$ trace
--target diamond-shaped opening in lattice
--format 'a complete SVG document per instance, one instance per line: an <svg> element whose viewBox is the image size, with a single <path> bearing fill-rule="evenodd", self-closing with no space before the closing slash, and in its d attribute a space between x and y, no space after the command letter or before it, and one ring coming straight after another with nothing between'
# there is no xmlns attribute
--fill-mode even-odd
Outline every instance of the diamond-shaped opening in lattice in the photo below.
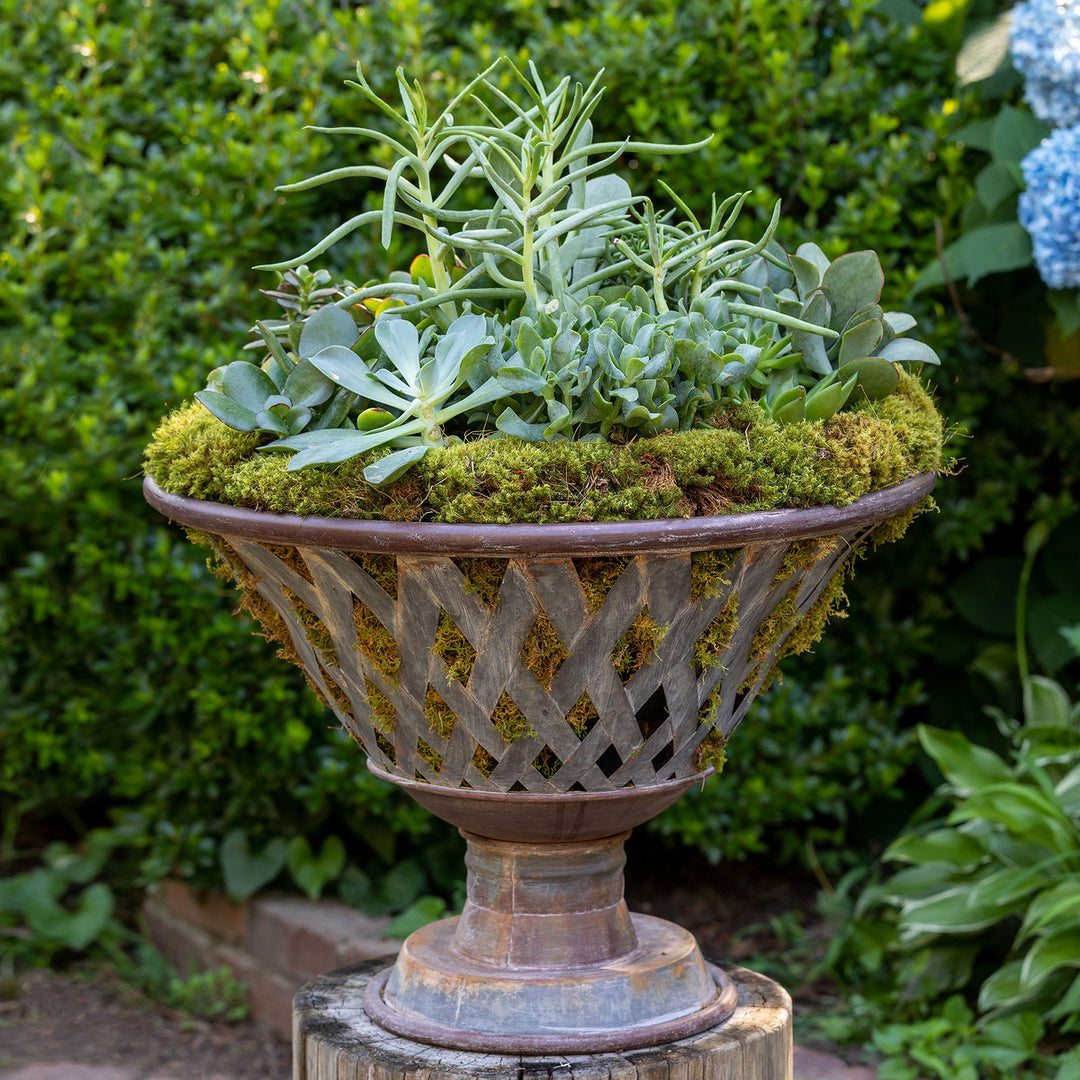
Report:
<svg viewBox="0 0 1080 1080"><path fill-rule="evenodd" d="M646 606L635 619L612 649L612 662L622 679L626 680L651 661L661 648L665 630L652 619Z"/></svg>
<svg viewBox="0 0 1080 1080"><path fill-rule="evenodd" d="M471 763L485 778L490 776L498 764L498 760L488 751L483 746L478 745L471 759Z"/></svg>
<svg viewBox="0 0 1080 1080"><path fill-rule="evenodd" d="M435 772L441 772L443 764L443 756L436 751L423 739L417 740L417 756L427 763ZM417 778L421 778L422 774L417 770Z"/></svg>
<svg viewBox="0 0 1080 1080"><path fill-rule="evenodd" d="M506 743L512 743L521 738L528 737L535 737L537 733L535 728L529 719L520 709L508 693L504 691L495 707L490 719L495 729Z"/></svg>
<svg viewBox="0 0 1080 1080"><path fill-rule="evenodd" d="M353 605L353 618L356 637L356 647L365 658L384 676L396 680L401 662L396 640L366 605L354 596Z"/></svg>
<svg viewBox="0 0 1080 1080"><path fill-rule="evenodd" d="M623 766L623 760L614 745L610 745L597 760L597 765L608 779Z"/></svg>
<svg viewBox="0 0 1080 1080"><path fill-rule="evenodd" d="M545 745L540 752L533 760L531 764L546 779L551 779L563 765L562 761L549 746Z"/></svg>
<svg viewBox="0 0 1080 1080"><path fill-rule="evenodd" d="M693 649L694 672L699 675L708 668L722 666L724 652L739 628L739 597L737 593L732 593L721 610L695 642Z"/></svg>
<svg viewBox="0 0 1080 1080"><path fill-rule="evenodd" d="M396 713L393 705L389 698L369 679L365 678L366 701L370 712L370 722L377 733L390 734L396 727Z"/></svg>
<svg viewBox="0 0 1080 1080"><path fill-rule="evenodd" d="M282 563L309 583L313 583L313 577L305 561L297 548L284 545L262 544L263 549L267 551L279 559Z"/></svg>
<svg viewBox="0 0 1080 1080"><path fill-rule="evenodd" d="M330 632L319 617L306 606L297 594L284 587L283 592L288 601L297 620L309 642L328 664L337 664L337 655Z"/></svg>
<svg viewBox="0 0 1080 1080"><path fill-rule="evenodd" d="M480 599L493 612L498 603L498 596L508 565L506 559L458 558L452 560L466 580L466 590Z"/></svg>
<svg viewBox="0 0 1080 1080"><path fill-rule="evenodd" d="M636 713L636 718L639 729L644 738L648 739L663 723L669 715L665 692L661 684L639 708Z"/></svg>
<svg viewBox="0 0 1080 1080"><path fill-rule="evenodd" d="M521 657L526 667L546 691L550 689L553 681L561 665L570 655L570 651L559 637L546 614L541 612L537 617L523 643L521 650Z"/></svg>
<svg viewBox="0 0 1080 1080"><path fill-rule="evenodd" d="M391 763L396 764L397 760L397 754L396 747L382 734L376 732L376 743L379 748Z"/></svg>
<svg viewBox="0 0 1080 1080"><path fill-rule="evenodd" d="M396 557L392 555L356 553L349 556L351 560L374 580L388 595L392 599L397 599L398 574Z"/></svg>
<svg viewBox="0 0 1080 1080"><path fill-rule="evenodd" d="M462 683L467 682L476 660L476 651L461 630L445 610L440 610L436 633L432 651L441 658L446 667L447 676Z"/></svg>
<svg viewBox="0 0 1080 1080"><path fill-rule="evenodd" d="M574 567L580 581L586 601L593 612L598 612L608 595L634 557L624 556L622 557L590 558L577 558L573 560Z"/></svg>
<svg viewBox="0 0 1080 1080"><path fill-rule="evenodd" d="M573 732L579 739L584 739L599 720L599 716L586 691L581 696L567 714L566 721Z"/></svg>
<svg viewBox="0 0 1080 1080"><path fill-rule="evenodd" d="M456 717L453 711L445 702L435 689L429 685L424 702L424 713L429 723L429 730L437 734L444 739L448 739L453 731L456 721Z"/></svg>

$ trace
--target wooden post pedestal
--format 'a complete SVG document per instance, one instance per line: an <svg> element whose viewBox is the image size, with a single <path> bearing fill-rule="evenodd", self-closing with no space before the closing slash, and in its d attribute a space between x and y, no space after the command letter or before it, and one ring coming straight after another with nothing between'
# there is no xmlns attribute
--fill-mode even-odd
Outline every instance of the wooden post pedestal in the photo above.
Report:
<svg viewBox="0 0 1080 1080"><path fill-rule="evenodd" d="M385 960L356 964L324 975L302 988L295 998L293 1016L294 1080L792 1080L792 1009L789 995L776 983L758 974L729 965L724 967L738 989L738 1005L728 1021L694 1036L649 1049L593 1054L501 1055L437 1048L394 1035L375 1025L362 1008L364 992L375 975L387 964Z"/></svg>

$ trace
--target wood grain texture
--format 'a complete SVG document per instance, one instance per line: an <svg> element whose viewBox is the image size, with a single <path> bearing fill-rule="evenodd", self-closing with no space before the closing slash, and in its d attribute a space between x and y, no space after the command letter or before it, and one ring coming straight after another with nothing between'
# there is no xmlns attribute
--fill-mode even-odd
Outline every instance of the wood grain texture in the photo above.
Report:
<svg viewBox="0 0 1080 1080"><path fill-rule="evenodd" d="M326 974L301 989L294 1000L294 1080L793 1080L791 999L778 984L758 974L730 965L723 966L739 987L739 1003L733 1016L724 1024L693 1037L648 1050L604 1054L537 1057L473 1053L431 1047L387 1033L368 1018L361 1005L364 988L385 961L369 961Z"/></svg>

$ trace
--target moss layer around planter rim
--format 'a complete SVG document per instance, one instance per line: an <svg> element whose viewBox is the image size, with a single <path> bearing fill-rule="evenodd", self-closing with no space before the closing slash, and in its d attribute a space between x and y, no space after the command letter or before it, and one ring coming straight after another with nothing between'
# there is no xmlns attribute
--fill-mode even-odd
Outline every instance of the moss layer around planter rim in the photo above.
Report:
<svg viewBox="0 0 1080 1080"><path fill-rule="evenodd" d="M163 420L147 449L144 469L169 493L264 511L363 519L484 523L642 520L825 505L845 506L866 494L940 467L944 424L929 395L914 377L902 372L899 389L881 401L859 403L825 422L777 423L755 406L740 406L718 414L707 428L627 441L530 443L509 437L486 437L456 443L431 451L399 481L376 488L362 478L363 469L379 452L339 465L288 472L288 455L258 450L260 437L227 428L198 403L185 404Z"/></svg>

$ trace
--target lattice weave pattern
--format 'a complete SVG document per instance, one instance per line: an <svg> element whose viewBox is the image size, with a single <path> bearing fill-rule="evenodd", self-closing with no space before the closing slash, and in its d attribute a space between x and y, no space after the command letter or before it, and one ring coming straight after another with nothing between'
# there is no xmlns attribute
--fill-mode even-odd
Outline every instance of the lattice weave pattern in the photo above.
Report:
<svg viewBox="0 0 1080 1080"><path fill-rule="evenodd" d="M857 531L825 540L803 541L796 561L789 541L742 547L702 597L692 595L690 554L640 555L628 559L600 603L591 603L580 573L582 559L507 559L495 602L487 604L470 585L458 562L445 556L398 556L396 597L362 568L361 559L342 551L307 547L283 551L234 537L222 538L243 564L258 595L280 616L306 673L372 760L391 772L448 786L501 791L598 791L654 784L695 774L700 744L715 728L725 739L742 719L794 625L814 605L861 537ZM522 646L539 618L545 618L565 649L548 686L540 681L522 657ZM612 652L643 611L659 630L656 645L644 663L626 677L617 671ZM455 677L434 646L439 625L447 618L476 653L467 678ZM392 674L358 639L356 610L361 606L395 642L401 665ZM525 721L518 737L505 739L492 719L507 697ZM424 707L433 691L452 714L452 724L436 729ZM587 697L589 724L572 726L567 717ZM722 643L707 635L736 607ZM702 658L702 642L709 642L710 656Z"/></svg>

